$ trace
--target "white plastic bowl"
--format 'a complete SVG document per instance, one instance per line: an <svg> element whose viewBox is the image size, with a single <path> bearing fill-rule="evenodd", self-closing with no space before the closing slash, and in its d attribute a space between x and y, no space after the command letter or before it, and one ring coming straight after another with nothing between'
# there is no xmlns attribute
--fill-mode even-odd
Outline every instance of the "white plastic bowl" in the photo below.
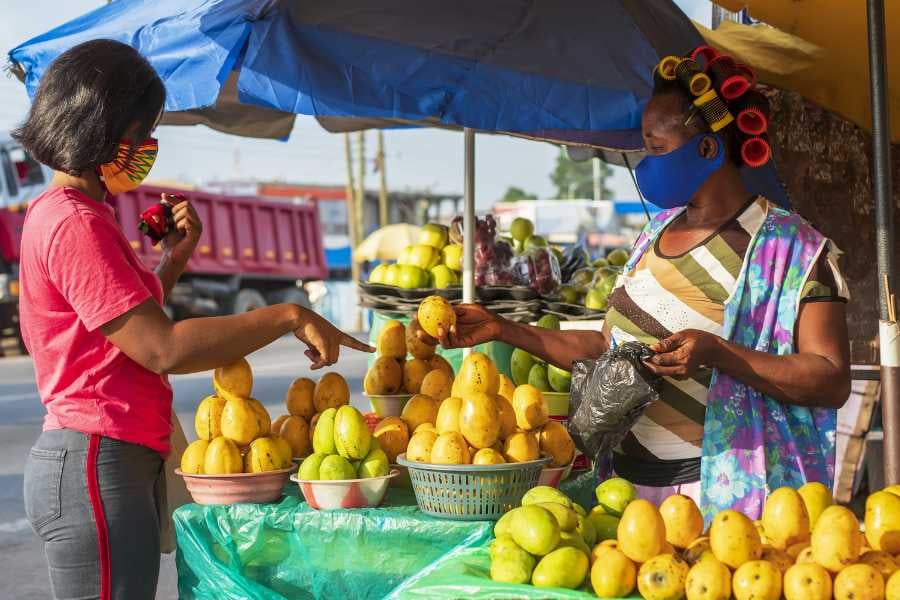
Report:
<svg viewBox="0 0 900 600"><path fill-rule="evenodd" d="M376 507L381 504L387 491L390 480L401 473L396 469L392 469L390 473L385 476L361 479L335 480L300 480L296 474L290 476L290 480L298 484L300 491L311 508L323 510L362 508Z"/></svg>
<svg viewBox="0 0 900 600"><path fill-rule="evenodd" d="M559 487L560 483L566 479L570 475L574 461L567 465L560 467L546 467L541 470L538 485L554 487L555 488Z"/></svg>
<svg viewBox="0 0 900 600"><path fill-rule="evenodd" d="M391 416L401 416L403 408L413 395L407 394L399 394L397 395L367 395L370 401L373 411L379 418L383 418Z"/></svg>

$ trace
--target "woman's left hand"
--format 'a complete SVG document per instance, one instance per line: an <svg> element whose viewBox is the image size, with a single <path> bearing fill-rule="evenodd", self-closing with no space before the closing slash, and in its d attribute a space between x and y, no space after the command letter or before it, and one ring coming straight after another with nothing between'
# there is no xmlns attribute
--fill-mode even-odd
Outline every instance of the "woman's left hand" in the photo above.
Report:
<svg viewBox="0 0 900 600"><path fill-rule="evenodd" d="M175 227L165 236L161 242L163 250L174 260L181 264L186 264L193 253L202 233L202 224L196 211L189 201L185 200L176 204L172 208Z"/></svg>
<svg viewBox="0 0 900 600"><path fill-rule="evenodd" d="M649 347L656 354L645 363L651 371L658 375L681 380L694 376L699 368L710 365L713 359L716 348L721 339L713 334L698 330L688 329L674 334Z"/></svg>

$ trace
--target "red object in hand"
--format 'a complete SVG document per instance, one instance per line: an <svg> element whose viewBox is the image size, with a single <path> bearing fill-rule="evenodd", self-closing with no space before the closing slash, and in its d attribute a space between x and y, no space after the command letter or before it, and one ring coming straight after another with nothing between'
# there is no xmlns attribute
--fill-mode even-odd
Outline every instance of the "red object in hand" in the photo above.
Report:
<svg viewBox="0 0 900 600"><path fill-rule="evenodd" d="M171 230L174 226L174 220L172 210L172 204L164 198L157 204L152 206L141 213L138 226L139 230L152 239L152 245L156 246ZM184 197L180 195L170 195L168 196L177 202L183 201Z"/></svg>

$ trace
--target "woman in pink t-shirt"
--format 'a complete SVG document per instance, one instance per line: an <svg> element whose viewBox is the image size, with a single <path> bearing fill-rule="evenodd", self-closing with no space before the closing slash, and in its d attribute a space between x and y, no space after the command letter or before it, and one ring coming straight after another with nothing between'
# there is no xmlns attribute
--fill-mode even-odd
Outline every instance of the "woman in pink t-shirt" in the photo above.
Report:
<svg viewBox="0 0 900 600"><path fill-rule="evenodd" d="M90 598L153 599L159 568L160 485L171 432L172 393L166 374L204 371L231 363L291 332L306 346L314 369L335 363L341 346L371 352L371 348L335 328L317 314L293 304L278 304L235 316L171 321L160 307L185 268L203 228L193 208L186 201L173 206L175 229L162 240L163 257L154 273L145 267L131 247L105 198L137 187L151 168L158 147L151 136L164 109L165 87L148 62L129 46L109 40L97 40L74 47L57 58L43 76L27 119L14 135L32 156L56 171L49 189L30 204L23 229L21 249L21 325L25 342L33 357L38 387L47 411L42 434L30 453L25 470L25 504L30 522L44 543L54 598Z"/></svg>

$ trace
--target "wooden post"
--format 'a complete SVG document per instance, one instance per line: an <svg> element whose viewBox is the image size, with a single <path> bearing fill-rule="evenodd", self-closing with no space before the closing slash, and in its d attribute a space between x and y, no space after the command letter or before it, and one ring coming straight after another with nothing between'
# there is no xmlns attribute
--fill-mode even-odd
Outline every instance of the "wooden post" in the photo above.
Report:
<svg viewBox="0 0 900 600"><path fill-rule="evenodd" d="M384 140L383 131L378 130L377 135L377 141L378 145L377 152L377 163L379 174L379 223L380 227L386 226L389 220L388 203L388 195L386 179L386 163L384 151Z"/></svg>
<svg viewBox="0 0 900 600"><path fill-rule="evenodd" d="M358 172L356 184L357 186L357 228L360 238L360 242L365 236L365 178L366 172L365 149L365 131L358 131L358 165L357 163Z"/></svg>
<svg viewBox="0 0 900 600"><path fill-rule="evenodd" d="M357 226L358 221L356 212L356 203L354 186L353 165L351 143L349 133L344 133L346 169L347 167L346 200L348 234L351 251L351 277L354 285L358 285L360 278L360 269L354 255L357 247L360 242ZM354 330L359 331L362 327L361 314L357 306L355 313Z"/></svg>

